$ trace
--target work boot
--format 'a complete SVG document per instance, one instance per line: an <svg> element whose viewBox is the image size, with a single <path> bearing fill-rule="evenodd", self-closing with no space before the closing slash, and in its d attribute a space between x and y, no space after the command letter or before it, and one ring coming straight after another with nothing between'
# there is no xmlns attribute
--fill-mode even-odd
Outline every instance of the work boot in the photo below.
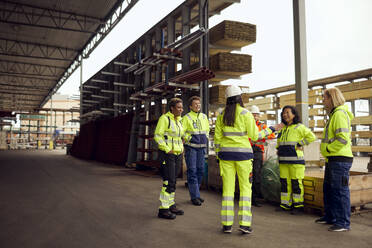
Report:
<svg viewBox="0 0 372 248"><path fill-rule="evenodd" d="M159 209L158 216L159 218L170 219L175 219L176 217L177 216L173 213L169 211L171 210L167 209Z"/></svg>
<svg viewBox="0 0 372 248"><path fill-rule="evenodd" d="M328 221L325 217L325 216L322 217L315 220L315 223L320 224L327 224L332 225L333 223L332 221Z"/></svg>
<svg viewBox="0 0 372 248"><path fill-rule="evenodd" d="M231 234L232 230L232 226L230 225L224 225L222 231L225 233Z"/></svg>
<svg viewBox="0 0 372 248"><path fill-rule="evenodd" d="M335 225L331 226L328 230L328 231L337 232L343 232L348 231L351 229L349 228L342 227L340 226Z"/></svg>
<svg viewBox="0 0 372 248"><path fill-rule="evenodd" d="M180 209L177 209L176 205L174 203L169 209L171 213L178 215L183 215L184 213L184 211Z"/></svg>
<svg viewBox="0 0 372 248"><path fill-rule="evenodd" d="M243 226L241 224L239 229L242 233L243 234L249 234L253 232L252 228L248 226Z"/></svg>
<svg viewBox="0 0 372 248"><path fill-rule="evenodd" d="M200 197L196 199L198 199L202 204L204 201L204 199Z"/></svg>
<svg viewBox="0 0 372 248"><path fill-rule="evenodd" d="M201 201L197 198L193 199L191 199L192 204L196 206L201 206L202 205Z"/></svg>

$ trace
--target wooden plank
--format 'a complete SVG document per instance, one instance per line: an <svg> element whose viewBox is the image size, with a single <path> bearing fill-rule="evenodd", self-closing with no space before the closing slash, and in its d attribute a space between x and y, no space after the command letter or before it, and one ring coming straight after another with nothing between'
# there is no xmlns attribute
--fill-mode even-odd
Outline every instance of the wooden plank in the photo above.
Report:
<svg viewBox="0 0 372 248"><path fill-rule="evenodd" d="M321 128L325 126L325 120L309 120L309 127L313 128L314 127L319 127Z"/></svg>
<svg viewBox="0 0 372 248"><path fill-rule="evenodd" d="M352 131L352 138L372 138L372 131ZM314 131L314 133L318 139L321 139L322 137L323 131Z"/></svg>
<svg viewBox="0 0 372 248"><path fill-rule="evenodd" d="M353 100L367 98L372 98L372 88L368 89L356 90L352 91L343 93L345 100Z"/></svg>
<svg viewBox="0 0 372 248"><path fill-rule="evenodd" d="M324 116L326 115L326 111L322 108L309 108L309 116Z"/></svg>
<svg viewBox="0 0 372 248"><path fill-rule="evenodd" d="M372 68L369 69L343 74L325 78L314 80L309 81L308 85L310 89L311 88L317 86L321 86L333 83L348 81L362 78L366 78L372 76ZM279 87L267 90L256 92L254 92L250 93L250 97L252 98L260 96L264 96L272 94L277 94L283 92L294 90L295 90L295 86L296 85L292 84L291 85Z"/></svg>
<svg viewBox="0 0 372 248"><path fill-rule="evenodd" d="M256 42L256 25L251 24L247 23L232 21L225 20L210 29L209 34L209 40L211 44L216 45L233 47L240 48Z"/></svg>
<svg viewBox="0 0 372 248"><path fill-rule="evenodd" d="M352 131L352 137L355 138L372 138L372 131Z"/></svg>
<svg viewBox="0 0 372 248"><path fill-rule="evenodd" d="M372 80L367 80L363 81L350 83L343 85L335 86L340 89L343 93L356 90L360 90L365 89L372 88Z"/></svg>
<svg viewBox="0 0 372 248"><path fill-rule="evenodd" d="M322 96L316 96L312 97L309 97L309 101L308 104L311 105L318 105L322 104ZM291 100L282 100L280 96L280 107L283 108L284 106L289 105L295 106L296 102L295 104L295 99Z"/></svg>
<svg viewBox="0 0 372 248"><path fill-rule="evenodd" d="M352 146L352 151L355 152L363 152L372 153L372 146Z"/></svg>
<svg viewBox="0 0 372 248"><path fill-rule="evenodd" d="M210 57L209 62L209 68L216 74L221 74L235 76L240 76L246 74L251 73L252 65L252 58L250 55L246 54L219 53Z"/></svg>
<svg viewBox="0 0 372 248"><path fill-rule="evenodd" d="M260 120L264 121L269 120L276 120L276 115L274 114L264 114L260 115Z"/></svg>
<svg viewBox="0 0 372 248"><path fill-rule="evenodd" d="M257 99L250 100L248 106L256 105L267 104L272 103L276 101L276 97L270 96L272 97L269 97Z"/></svg>
<svg viewBox="0 0 372 248"><path fill-rule="evenodd" d="M358 116L360 117L356 117L352 120L351 124L354 125L368 125L372 124L372 116Z"/></svg>
<svg viewBox="0 0 372 248"><path fill-rule="evenodd" d="M275 103L268 103L270 104L266 104L256 105L259 107L260 111L263 111L274 110L278 109L278 105ZM244 105L248 110L250 106L248 106L248 104L244 103Z"/></svg>

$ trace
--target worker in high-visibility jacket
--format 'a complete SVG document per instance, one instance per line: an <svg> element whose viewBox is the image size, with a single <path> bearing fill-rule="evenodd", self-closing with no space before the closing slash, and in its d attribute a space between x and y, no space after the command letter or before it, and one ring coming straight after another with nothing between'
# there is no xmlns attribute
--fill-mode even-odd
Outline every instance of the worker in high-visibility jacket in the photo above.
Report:
<svg viewBox="0 0 372 248"><path fill-rule="evenodd" d="M288 106L283 107L281 114L281 119L285 126L279 133L277 137L277 151L279 163L281 190L281 203L279 209L284 210L291 211L291 214L298 214L303 211L304 203L304 192L303 181L305 170L305 162L304 158L303 147L313 142L316 138L313 132L304 125L300 123L300 117L295 107L287 105Z"/></svg>
<svg viewBox="0 0 372 248"><path fill-rule="evenodd" d="M252 232L251 224L252 220L251 205L251 180L250 176L252 169L253 152L248 138L250 138L255 141L269 135L277 129L281 128L281 124L274 127L267 128L259 132L254 119L251 113L243 107L242 96L241 98L242 90L237 86L233 85L226 88L226 105L224 111L217 118L215 129L215 134L214 138L216 151L218 157L223 184L222 203L221 217L222 217L223 232L227 233L231 233L234 217L234 197L236 172L238 176L240 189L239 210L239 222L240 226L239 230L244 234Z"/></svg>
<svg viewBox="0 0 372 248"><path fill-rule="evenodd" d="M250 140L254 155L253 164L253 173L252 180L253 178L252 187L252 205L257 207L261 207L261 205L258 201L259 198L263 198L261 191L261 172L263 164L263 156L266 143L266 138L261 139L254 141ZM260 110L258 106L252 104L251 108L251 112L254 118L259 131L263 130L267 128L266 124L260 121ZM273 133L267 137L267 139L271 139L275 138L275 134Z"/></svg>
<svg viewBox="0 0 372 248"><path fill-rule="evenodd" d="M329 88L324 91L323 96L323 102L326 110L329 115L329 118L324 129L321 144L321 153L326 159L323 191L324 209L325 215L315 222L325 224L334 224L327 230L339 232L350 230L350 213L351 209L350 202L349 179L349 173L353 160L353 156L351 148L351 122L354 117L345 104L345 100L340 90L336 88Z"/></svg>
<svg viewBox="0 0 372 248"><path fill-rule="evenodd" d="M161 164L161 171L163 180L163 184L160 195L160 203L158 215L159 218L171 219L175 219L177 215L182 215L185 213L176 207L175 201L176 179L182 164L182 155L184 148L182 139L184 132L181 121L181 114L183 111L183 104L181 99L177 98L172 98L169 103L169 107L170 111L160 117L157 124L154 135L154 138L158 145L159 149L159 157Z"/></svg>
<svg viewBox="0 0 372 248"><path fill-rule="evenodd" d="M201 102L200 97L196 96L192 96L189 100L190 108L191 111L185 115L182 119L182 124L185 131L185 137L184 135L185 145L185 159L187 167L187 177L188 187L192 204L198 206L200 206L204 201L204 199L200 197L200 193L199 189L203 179L204 171L205 157L209 134L209 122L208 118L206 114L200 113L201 107Z"/></svg>

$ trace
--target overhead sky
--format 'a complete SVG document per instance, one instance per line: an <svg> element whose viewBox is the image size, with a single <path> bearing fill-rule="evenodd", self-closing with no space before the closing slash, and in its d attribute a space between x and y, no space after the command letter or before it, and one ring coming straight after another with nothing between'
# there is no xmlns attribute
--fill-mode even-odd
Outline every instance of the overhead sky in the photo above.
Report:
<svg viewBox="0 0 372 248"><path fill-rule="evenodd" d="M372 16L372 0L312 0L306 2L307 67L308 71L308 80L316 79L364 69L372 68L372 34L371 30ZM240 52L252 55L252 73L242 77L239 83L249 86L251 93L294 83L294 56L293 33L293 17L292 0L241 0L241 3L235 4L222 11L220 15L210 18L210 28L224 20L232 20L251 23L257 25L257 42L244 48ZM182 0L140 0L121 22L114 29L84 63L83 68L83 81L87 80L156 23L183 2ZM78 94L79 78L79 68L72 76L60 89L60 93L69 95ZM235 80L229 80L224 83L238 82Z"/></svg>

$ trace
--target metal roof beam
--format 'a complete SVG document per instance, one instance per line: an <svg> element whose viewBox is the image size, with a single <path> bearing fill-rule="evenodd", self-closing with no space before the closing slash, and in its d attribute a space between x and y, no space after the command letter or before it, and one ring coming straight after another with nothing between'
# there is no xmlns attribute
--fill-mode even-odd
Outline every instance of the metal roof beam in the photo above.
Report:
<svg viewBox="0 0 372 248"><path fill-rule="evenodd" d="M59 77L55 76L44 75L36 74L24 73L12 72L8 72L10 71L0 69L0 73L1 75L18 76L24 76L28 78L43 79L56 79Z"/></svg>
<svg viewBox="0 0 372 248"><path fill-rule="evenodd" d="M17 73L28 75L43 76L52 76L56 77L60 75L64 71L65 67L52 66L39 64L29 63L17 62L5 60L0 60L0 71L4 72L8 72ZM31 72L35 72L36 73L31 73Z"/></svg>
<svg viewBox="0 0 372 248"><path fill-rule="evenodd" d="M10 91L0 90L1 95L2 94L15 95L21 94L22 95L38 96L44 96L44 94L24 93L20 92Z"/></svg>
<svg viewBox="0 0 372 248"><path fill-rule="evenodd" d="M54 88L50 90L49 94L45 97L41 104L41 106L46 103L51 96L55 93L78 67L82 58L82 57L86 57L90 55L90 54L121 20L131 9L139 0L125 0L117 1L117 3L110 13L107 16L109 17L105 20L105 24L96 29L97 34L90 38L88 42L84 45L83 52L75 57L73 62L69 66L69 67L64 74L58 81Z"/></svg>
<svg viewBox="0 0 372 248"><path fill-rule="evenodd" d="M37 85L43 87L48 87L48 88L52 87L51 82L53 82L53 80L38 79L23 77L17 76L1 75L0 73L0 82L9 83L13 83L19 85Z"/></svg>
<svg viewBox="0 0 372 248"><path fill-rule="evenodd" d="M36 43L24 42L13 40L0 38L0 55L15 56L27 57L36 58L56 60L72 61L74 56L80 51L69 48L53 46Z"/></svg>
<svg viewBox="0 0 372 248"><path fill-rule="evenodd" d="M49 88L45 88L32 86L28 85L17 85L2 83L0 83L0 86L4 86L16 88L24 88L30 90L49 90Z"/></svg>
<svg viewBox="0 0 372 248"><path fill-rule="evenodd" d="M16 25L32 26L44 28L86 33L97 33L91 29L95 29L97 25L103 24L103 20L95 17L91 17L63 11L44 8L28 4L18 3L7 1L0 1L0 22Z"/></svg>
<svg viewBox="0 0 372 248"><path fill-rule="evenodd" d="M0 72L0 78L2 78L4 76L8 76L10 78L14 78L12 77L19 78L29 79L33 79L37 80L36 84L39 84L40 82L41 81L45 81L43 82L50 81L48 82L52 82L56 81L52 79L40 78L32 76L28 76L16 75L11 75L8 73L4 73Z"/></svg>

